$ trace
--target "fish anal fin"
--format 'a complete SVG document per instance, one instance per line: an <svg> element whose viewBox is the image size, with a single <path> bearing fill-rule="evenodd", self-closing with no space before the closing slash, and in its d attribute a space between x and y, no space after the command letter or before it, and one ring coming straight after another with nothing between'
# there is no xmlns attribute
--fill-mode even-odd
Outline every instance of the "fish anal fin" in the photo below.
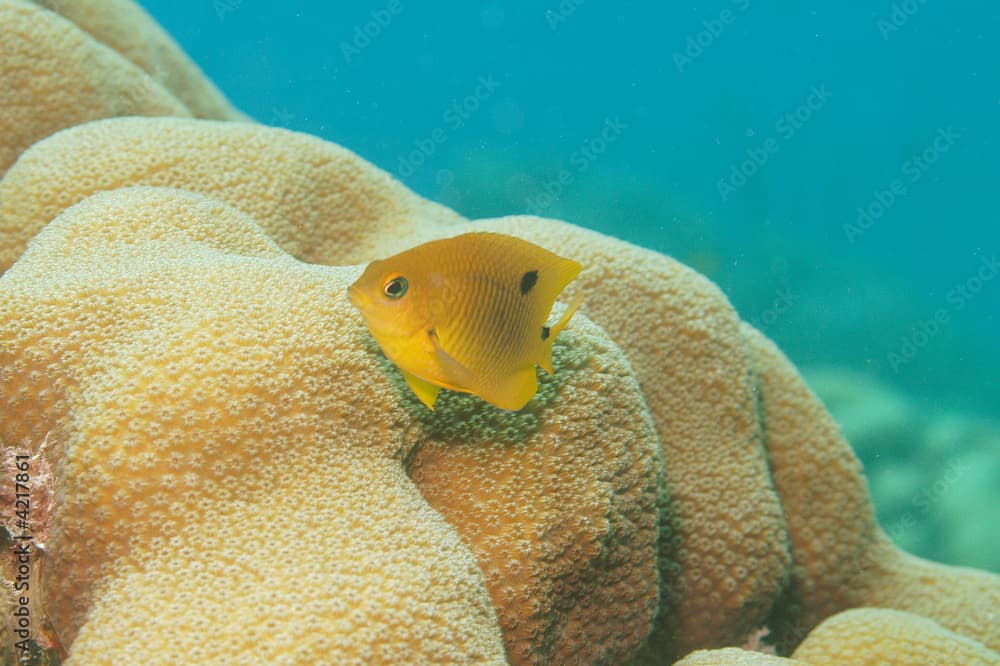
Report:
<svg viewBox="0 0 1000 666"><path fill-rule="evenodd" d="M539 327L536 334L540 337L539 358L535 361L544 368L548 373L552 374L551 355L552 342L569 320L579 303L571 304L559 322L551 326L546 326L545 321L550 315L554 304L561 293L582 271L582 265L578 262L549 253L550 262L541 269L537 285L534 289L535 296L533 320Z"/></svg>
<svg viewBox="0 0 1000 666"><path fill-rule="evenodd" d="M502 409L511 410L519 410L527 404L537 392L537 375L533 365L524 367L497 381L476 389L475 393L484 400Z"/></svg>
<svg viewBox="0 0 1000 666"><path fill-rule="evenodd" d="M433 411L437 396L440 390L439 387L404 370L401 370L403 376L407 383L421 402Z"/></svg>
<svg viewBox="0 0 1000 666"><path fill-rule="evenodd" d="M557 322L551 326L543 327L543 333L547 332L547 335L543 335L541 349L541 357L537 362L548 374L554 374L554 370L552 364L552 347L555 339L568 323L583 302L583 294L581 290L575 295L567 306L563 314Z"/></svg>
<svg viewBox="0 0 1000 666"><path fill-rule="evenodd" d="M567 305L565 311L557 322L549 327L549 334L546 341L551 346L552 342L565 327L583 302L583 291L578 291L573 297Z"/></svg>

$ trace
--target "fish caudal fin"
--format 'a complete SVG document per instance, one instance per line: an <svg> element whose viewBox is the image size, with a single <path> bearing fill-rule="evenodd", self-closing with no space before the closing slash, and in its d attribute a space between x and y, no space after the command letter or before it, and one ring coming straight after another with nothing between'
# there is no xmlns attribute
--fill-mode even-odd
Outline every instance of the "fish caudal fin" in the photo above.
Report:
<svg viewBox="0 0 1000 666"><path fill-rule="evenodd" d="M407 383L421 402L433 411L437 396L441 388L405 371L401 371Z"/></svg>
<svg viewBox="0 0 1000 666"><path fill-rule="evenodd" d="M583 294L581 290L575 295L567 306L563 314L555 324L547 328L548 332L542 345L541 359L537 363L549 374L554 374L552 363L552 349L554 341L558 334L563 330L582 303L583 299Z"/></svg>
<svg viewBox="0 0 1000 666"><path fill-rule="evenodd" d="M476 394L488 402L502 409L511 410L518 410L524 407L537 392L537 375L533 365L518 369L506 377L476 390Z"/></svg>

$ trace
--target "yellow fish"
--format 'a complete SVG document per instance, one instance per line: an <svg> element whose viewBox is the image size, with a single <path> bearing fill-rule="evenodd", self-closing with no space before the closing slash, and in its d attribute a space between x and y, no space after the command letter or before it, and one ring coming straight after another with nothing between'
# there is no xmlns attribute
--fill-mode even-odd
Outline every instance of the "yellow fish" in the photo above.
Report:
<svg viewBox="0 0 1000 666"><path fill-rule="evenodd" d="M383 260L373 261L348 291L349 299L365 318L368 328L388 358L399 367L408 384L421 401L432 409L441 387L473 394L505 410L521 409L537 392L536 363L552 374L552 343L580 305L581 295L574 299L556 324L545 326L557 296L583 270L581 265L521 239L495 233L476 232L424 244Z"/></svg>

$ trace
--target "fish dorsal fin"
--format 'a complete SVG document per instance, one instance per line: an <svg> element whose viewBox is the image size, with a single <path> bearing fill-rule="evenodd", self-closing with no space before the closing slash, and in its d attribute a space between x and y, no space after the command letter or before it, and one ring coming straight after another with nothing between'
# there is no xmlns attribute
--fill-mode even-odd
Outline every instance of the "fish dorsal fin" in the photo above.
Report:
<svg viewBox="0 0 1000 666"><path fill-rule="evenodd" d="M575 261L561 257L539 247L537 265L533 266L519 277L519 289L522 298L532 298L534 318L538 325L542 325L548 317L557 298L570 282L576 278L582 269L582 265Z"/></svg>
<svg viewBox="0 0 1000 666"><path fill-rule="evenodd" d="M511 410L518 410L524 407L537 392L537 375L533 365L524 367L515 371L503 378L488 385L477 388L476 394L486 401L502 409Z"/></svg>
<svg viewBox="0 0 1000 666"><path fill-rule="evenodd" d="M526 259L530 266L519 278L519 285L520 298L531 298L531 308L532 336L538 336L537 358L531 359L550 374L553 373L551 358L552 344L555 338L568 322L580 304L581 296L577 296L557 323L550 327L544 326L556 300L569 283L573 281L582 270L582 265L576 261L562 257L538 246L533 246L528 250Z"/></svg>
<svg viewBox="0 0 1000 666"><path fill-rule="evenodd" d="M401 370L403 376L407 383L422 403L432 410L434 410L434 405L440 389L439 387L424 380L404 370Z"/></svg>
<svg viewBox="0 0 1000 666"><path fill-rule="evenodd" d="M564 328L582 303L583 299L583 294L581 290L575 295L567 306L559 320L550 327L543 327L541 333L543 341L541 357L537 362L548 374L554 374L552 363L552 347L555 339Z"/></svg>

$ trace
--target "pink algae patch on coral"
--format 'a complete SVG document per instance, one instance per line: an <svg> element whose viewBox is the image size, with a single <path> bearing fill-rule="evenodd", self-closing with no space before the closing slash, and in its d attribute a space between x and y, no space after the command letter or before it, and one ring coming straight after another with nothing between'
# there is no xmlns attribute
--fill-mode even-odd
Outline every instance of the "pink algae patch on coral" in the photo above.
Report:
<svg viewBox="0 0 1000 666"><path fill-rule="evenodd" d="M767 626L763 626L749 634L745 642L741 647L743 650L757 652L772 655L777 655L775 647L764 640L770 635L770 631Z"/></svg>
<svg viewBox="0 0 1000 666"><path fill-rule="evenodd" d="M50 433L36 447L27 441L20 447L4 446L0 458L0 473L2 477L0 488L0 501L3 507L0 516L0 524L12 535L21 535L16 538L29 537L39 548L43 548L51 525L55 478L46 454Z"/></svg>
<svg viewBox="0 0 1000 666"><path fill-rule="evenodd" d="M13 638L12 644L0 646L0 658L5 663L15 663L15 657L11 650L17 653L16 663L42 664L57 663L66 658L66 653L44 612L41 596L41 582L45 560L45 544L51 527L55 485L55 476L47 456L47 448L50 443L48 433L38 445L26 441L20 447L3 444L0 454L0 540L4 553L0 560L1 584L4 592L2 600L8 624L5 634Z"/></svg>

